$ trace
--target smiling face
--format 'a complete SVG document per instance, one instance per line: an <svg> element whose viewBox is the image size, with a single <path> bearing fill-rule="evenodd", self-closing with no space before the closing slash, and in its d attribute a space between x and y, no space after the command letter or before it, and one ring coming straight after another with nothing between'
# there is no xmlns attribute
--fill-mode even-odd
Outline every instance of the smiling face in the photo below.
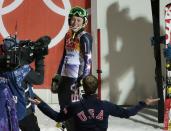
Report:
<svg viewBox="0 0 171 131"><path fill-rule="evenodd" d="M82 17L74 16L72 16L71 20L70 21L70 27L72 31L76 32L80 30L83 26L84 24L83 25L84 21Z"/></svg>

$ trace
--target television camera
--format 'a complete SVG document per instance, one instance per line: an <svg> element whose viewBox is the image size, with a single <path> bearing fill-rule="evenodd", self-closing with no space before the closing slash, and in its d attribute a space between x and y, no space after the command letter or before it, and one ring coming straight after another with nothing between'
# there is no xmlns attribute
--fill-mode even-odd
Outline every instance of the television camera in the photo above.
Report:
<svg viewBox="0 0 171 131"><path fill-rule="evenodd" d="M36 40L37 41L25 40L17 40L16 37L13 37L11 36L4 39L2 44L0 46L0 71L1 73L14 70L24 65L32 63L35 59L38 59L43 57L48 54L48 46L51 41L51 38L48 36L43 36Z"/></svg>

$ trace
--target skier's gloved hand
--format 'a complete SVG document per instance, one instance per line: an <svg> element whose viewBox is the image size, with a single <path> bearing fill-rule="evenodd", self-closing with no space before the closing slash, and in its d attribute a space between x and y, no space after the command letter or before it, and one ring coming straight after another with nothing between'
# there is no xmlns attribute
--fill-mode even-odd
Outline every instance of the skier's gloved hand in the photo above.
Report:
<svg viewBox="0 0 171 131"><path fill-rule="evenodd" d="M58 93L59 85L59 84L61 80L61 75L57 74L52 78L51 89L52 93Z"/></svg>
<svg viewBox="0 0 171 131"><path fill-rule="evenodd" d="M164 49L164 56L167 58L165 59L171 60L171 44L168 44L168 47Z"/></svg>

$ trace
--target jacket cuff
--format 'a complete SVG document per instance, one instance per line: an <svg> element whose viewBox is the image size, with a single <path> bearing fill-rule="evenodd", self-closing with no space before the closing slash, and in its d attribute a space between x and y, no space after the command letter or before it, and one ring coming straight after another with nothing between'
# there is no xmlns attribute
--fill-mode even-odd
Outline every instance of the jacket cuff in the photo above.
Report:
<svg viewBox="0 0 171 131"><path fill-rule="evenodd" d="M144 101L140 101L139 104L144 107L146 107L147 106L145 102Z"/></svg>

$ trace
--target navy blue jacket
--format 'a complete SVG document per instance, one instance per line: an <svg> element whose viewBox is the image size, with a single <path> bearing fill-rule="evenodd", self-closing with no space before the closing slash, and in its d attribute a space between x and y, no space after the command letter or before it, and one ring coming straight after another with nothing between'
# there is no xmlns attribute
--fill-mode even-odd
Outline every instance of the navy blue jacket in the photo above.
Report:
<svg viewBox="0 0 171 131"><path fill-rule="evenodd" d="M147 105L143 102L139 102L137 105L127 109L125 109L109 102L105 101L98 100L96 97L96 95L91 95L93 96L83 96L83 98L81 101L73 103L64 109L65 110L60 112L60 113L55 111L45 103L43 102L41 102L38 106L38 107L44 114L48 116L52 119L59 122L62 121L63 121L72 117L74 118L76 125L76 131L106 131L108 127L108 121L109 115L122 118L128 118L131 116L136 115L138 111L139 111Z"/></svg>

